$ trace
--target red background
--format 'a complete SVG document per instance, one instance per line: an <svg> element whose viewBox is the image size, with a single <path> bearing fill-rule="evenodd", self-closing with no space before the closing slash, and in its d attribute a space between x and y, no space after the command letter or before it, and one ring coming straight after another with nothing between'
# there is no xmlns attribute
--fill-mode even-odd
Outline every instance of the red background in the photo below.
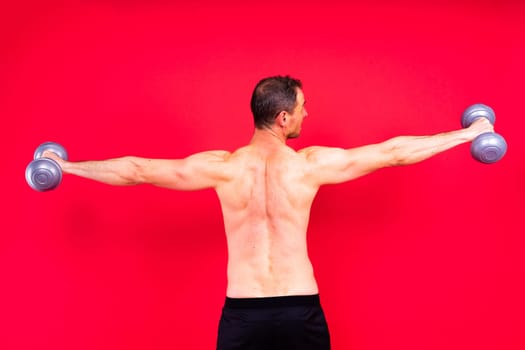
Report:
<svg viewBox="0 0 525 350"><path fill-rule="evenodd" d="M510 144L506 157L498 164L484 165L472 160L466 144L415 166L385 169L350 183L322 188L312 208L309 244L335 349L525 349L523 226L525 188L523 94L525 50L525 5L519 1L399 2L264 1L256 5L227 2L197 1L186 5L160 1L100 1L18 3L0 8L0 108L4 149L0 247L0 349L213 349L225 288L226 249L219 204L213 191L173 192L148 186L117 188L69 176L55 192L37 193L25 184L24 171L37 144L54 139L67 147L71 160L98 159L128 155L176 158L207 149L233 150L249 141L253 129L248 99L257 80L272 74L290 74L303 80L309 111L301 137L289 144L296 149L315 144L348 147L377 142L401 134L429 134L458 128L460 114L471 103L484 102L497 110L496 128Z"/></svg>

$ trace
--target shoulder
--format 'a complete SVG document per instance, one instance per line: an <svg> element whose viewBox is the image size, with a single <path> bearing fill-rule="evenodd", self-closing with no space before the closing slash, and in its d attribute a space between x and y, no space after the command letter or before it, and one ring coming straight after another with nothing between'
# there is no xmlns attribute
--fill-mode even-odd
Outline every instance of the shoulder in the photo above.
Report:
<svg viewBox="0 0 525 350"><path fill-rule="evenodd" d="M346 151L342 148L337 147L315 146L310 146L297 151L297 154L303 157L310 162L315 162L319 161L328 157L332 157L342 153Z"/></svg>
<svg viewBox="0 0 525 350"><path fill-rule="evenodd" d="M244 146L233 151L232 152L224 150L212 150L201 153L201 157L205 157L210 164L214 164L230 171L236 172L236 168L237 169L242 166L242 164L249 162L252 157L249 151L248 147Z"/></svg>
<svg viewBox="0 0 525 350"><path fill-rule="evenodd" d="M205 151L197 153L190 155L187 159L191 160L193 159L197 159L213 161L226 161L231 156L231 152L223 150L208 150L210 151Z"/></svg>

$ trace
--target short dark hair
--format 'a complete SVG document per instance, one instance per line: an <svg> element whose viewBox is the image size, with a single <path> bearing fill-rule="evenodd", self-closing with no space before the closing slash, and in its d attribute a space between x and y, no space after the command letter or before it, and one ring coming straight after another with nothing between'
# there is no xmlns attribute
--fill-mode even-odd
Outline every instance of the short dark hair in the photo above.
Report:
<svg viewBox="0 0 525 350"><path fill-rule="evenodd" d="M275 76L266 78L258 82L253 92L251 100L251 109L254 119L255 127L259 129L270 126L274 123L276 117L281 111L285 111L291 113L295 107L297 96L297 89L302 88L302 84L300 80L292 78L289 76Z"/></svg>

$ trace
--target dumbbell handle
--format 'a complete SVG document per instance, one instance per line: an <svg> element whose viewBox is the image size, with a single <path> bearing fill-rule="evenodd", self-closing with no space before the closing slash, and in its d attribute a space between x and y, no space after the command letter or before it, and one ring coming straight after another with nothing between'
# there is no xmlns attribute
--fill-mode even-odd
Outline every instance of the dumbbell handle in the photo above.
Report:
<svg viewBox="0 0 525 350"><path fill-rule="evenodd" d="M45 151L49 151L54 153L59 157L65 160L68 160L68 156L67 152L65 148L59 144L55 142L45 142L38 146L34 153L34 159L42 158Z"/></svg>
<svg viewBox="0 0 525 350"><path fill-rule="evenodd" d="M484 118L488 119L491 124L494 125L496 119L494 110L490 107L484 104L479 103L470 106L465 110L462 116L461 120L461 124L463 128L467 128L476 120L480 118Z"/></svg>

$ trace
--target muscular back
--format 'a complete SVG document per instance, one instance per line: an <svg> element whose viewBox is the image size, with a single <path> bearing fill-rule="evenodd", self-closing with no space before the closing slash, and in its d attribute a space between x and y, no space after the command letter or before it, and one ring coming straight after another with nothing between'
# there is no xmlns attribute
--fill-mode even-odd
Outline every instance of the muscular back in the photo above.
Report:
<svg viewBox="0 0 525 350"><path fill-rule="evenodd" d="M417 163L465 142L469 142L482 133L495 131L492 125L486 118L480 118L467 128L428 136L405 136L395 137L380 143L349 149L326 147L309 147L297 152L286 146L286 139L299 136L303 120L307 115L304 96L301 89L297 88L296 104L293 111L282 110L274 117L273 124L267 127L255 129L251 143L233 153L225 151L209 151L197 153L182 159L150 159L131 156L100 161L69 162L50 151L44 152L44 156L54 159L66 174L73 174L112 185L132 185L147 183L176 190L194 190L213 188L217 191L222 208L228 245L228 286L227 295L231 297L255 297L309 294L317 293L317 287L307 252L306 235L311 204L320 185L346 182L384 167L406 165Z"/></svg>
<svg viewBox="0 0 525 350"><path fill-rule="evenodd" d="M257 297L286 295L317 294L317 287L307 252L306 241L306 234L311 204L318 188L310 184L307 163L303 155L282 144L258 145L252 144L238 150L229 156L227 163L232 170L230 180L224 182L216 188L222 207L228 246L228 286L227 295L231 297Z"/></svg>

